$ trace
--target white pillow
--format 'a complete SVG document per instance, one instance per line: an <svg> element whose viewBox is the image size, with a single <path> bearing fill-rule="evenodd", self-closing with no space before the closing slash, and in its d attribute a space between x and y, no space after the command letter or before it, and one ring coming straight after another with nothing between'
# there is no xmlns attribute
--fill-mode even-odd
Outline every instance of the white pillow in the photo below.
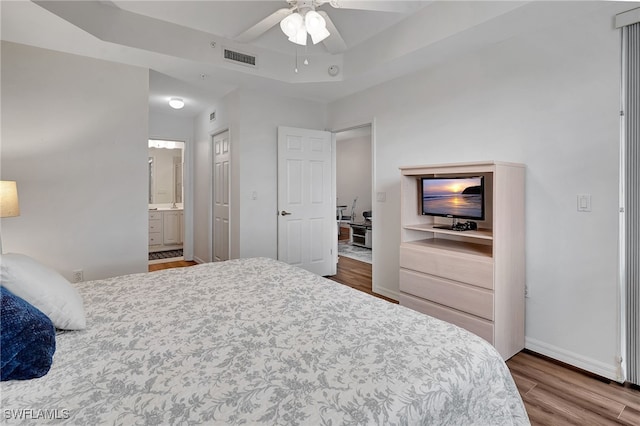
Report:
<svg viewBox="0 0 640 426"><path fill-rule="evenodd" d="M63 277L56 271L23 254L10 253L0 255L1 285L16 295L34 306L48 316L56 328L68 330L79 330L86 328L86 322L82 298L75 288Z"/></svg>

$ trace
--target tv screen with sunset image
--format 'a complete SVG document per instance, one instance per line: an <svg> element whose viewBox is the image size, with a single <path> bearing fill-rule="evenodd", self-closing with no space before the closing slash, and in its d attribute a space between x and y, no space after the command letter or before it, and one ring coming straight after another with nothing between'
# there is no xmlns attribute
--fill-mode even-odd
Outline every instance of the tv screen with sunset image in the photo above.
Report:
<svg viewBox="0 0 640 426"><path fill-rule="evenodd" d="M483 177L474 177L444 178L428 177L422 178L421 187L422 214L427 215L480 220L484 220L484 186Z"/></svg>

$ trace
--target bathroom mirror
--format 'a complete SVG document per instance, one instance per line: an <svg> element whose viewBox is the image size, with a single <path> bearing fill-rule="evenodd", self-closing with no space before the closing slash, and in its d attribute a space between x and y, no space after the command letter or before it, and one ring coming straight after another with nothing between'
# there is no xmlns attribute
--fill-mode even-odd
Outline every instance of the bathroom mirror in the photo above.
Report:
<svg viewBox="0 0 640 426"><path fill-rule="evenodd" d="M167 204L171 205L183 203L183 172L184 150L184 142L177 141L155 140L149 140L148 156L149 198L148 202L150 205Z"/></svg>

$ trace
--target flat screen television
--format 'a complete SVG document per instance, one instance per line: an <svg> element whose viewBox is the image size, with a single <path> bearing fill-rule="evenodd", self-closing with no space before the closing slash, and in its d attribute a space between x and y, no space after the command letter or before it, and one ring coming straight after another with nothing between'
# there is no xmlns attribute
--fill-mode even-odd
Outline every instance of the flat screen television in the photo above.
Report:
<svg viewBox="0 0 640 426"><path fill-rule="evenodd" d="M476 177L421 177L420 188L421 212L424 215L447 217L457 219L466 219L485 220L484 193L484 176L478 176Z"/></svg>

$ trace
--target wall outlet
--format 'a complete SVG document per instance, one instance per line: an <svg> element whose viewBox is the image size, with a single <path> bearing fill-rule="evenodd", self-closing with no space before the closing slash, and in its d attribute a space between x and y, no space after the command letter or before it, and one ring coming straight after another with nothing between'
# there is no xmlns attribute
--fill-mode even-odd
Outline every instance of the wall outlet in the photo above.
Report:
<svg viewBox="0 0 640 426"><path fill-rule="evenodd" d="M73 275L72 278L74 283L82 282L84 280L83 277L83 270L79 269L77 270L72 271Z"/></svg>
<svg viewBox="0 0 640 426"><path fill-rule="evenodd" d="M524 294L525 298L529 298L530 296L530 294L528 285L525 285L525 287Z"/></svg>

